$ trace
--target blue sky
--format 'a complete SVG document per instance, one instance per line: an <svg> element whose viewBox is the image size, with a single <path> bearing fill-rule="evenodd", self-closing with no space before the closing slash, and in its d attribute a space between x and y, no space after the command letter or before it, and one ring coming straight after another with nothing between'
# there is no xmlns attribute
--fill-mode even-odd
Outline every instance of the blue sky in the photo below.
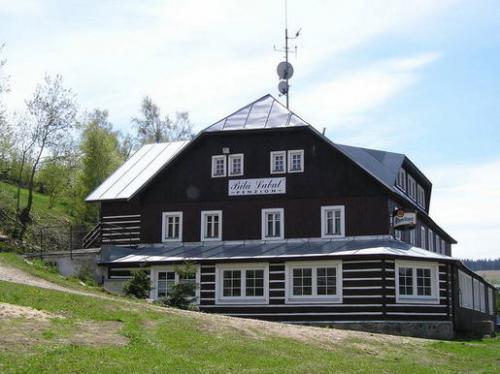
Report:
<svg viewBox="0 0 500 374"><path fill-rule="evenodd" d="M302 35L298 41L298 57L291 60L295 67L295 75L292 79L291 108L317 128L325 128L333 141L406 153L434 182L431 215L460 242L455 248L455 255L465 257L500 257L500 136L499 121L500 95L500 4L496 1L421 0L417 1L303 1L289 0L289 27L292 32L302 26ZM63 75L66 84L77 93L81 109L106 108L115 126L123 131L130 130L130 117L137 115L141 98L148 93L166 112L189 110L197 129L205 127L265 93L277 95L275 67L282 57L272 49L283 44L283 1L115 1L0 1L0 42L4 42L12 91L6 99L10 110L18 110L45 73Z"/></svg>

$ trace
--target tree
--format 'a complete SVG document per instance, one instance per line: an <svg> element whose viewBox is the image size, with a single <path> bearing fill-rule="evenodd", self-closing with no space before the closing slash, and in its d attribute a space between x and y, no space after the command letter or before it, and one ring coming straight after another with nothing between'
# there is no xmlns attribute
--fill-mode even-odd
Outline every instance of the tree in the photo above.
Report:
<svg viewBox="0 0 500 374"><path fill-rule="evenodd" d="M151 286L150 280L148 274L145 270L136 270L132 272L132 276L124 285L123 290L125 295L134 296L140 299L144 299L148 297L150 292Z"/></svg>
<svg viewBox="0 0 500 374"><path fill-rule="evenodd" d="M8 172L9 166L9 160L12 152L13 144L13 131L12 127L8 122L5 115L6 110L3 101L3 95L9 91L9 77L6 75L5 70L6 59L2 57L4 45L0 43L0 177L5 177Z"/></svg>
<svg viewBox="0 0 500 374"><path fill-rule="evenodd" d="M63 192L68 186L67 181L68 177L70 174L69 166L65 162L58 160L52 160L43 164L38 174L38 182L42 187L44 193L49 195L49 209L53 208L57 198L61 196Z"/></svg>
<svg viewBox="0 0 500 374"><path fill-rule="evenodd" d="M108 120L108 111L96 109L91 113L87 115L83 129L80 146L80 150L82 155L80 180L82 185L82 198L88 195L108 177L123 161L117 133L113 131L112 125ZM86 205L83 209L85 220L94 221L97 219L97 207Z"/></svg>
<svg viewBox="0 0 500 374"><path fill-rule="evenodd" d="M192 138L192 125L189 119L188 112L180 112L176 114L175 120L171 120L167 114L163 119L159 107L155 104L149 96L145 96L142 102L141 108L142 118L134 117L131 121L136 124L138 140L142 144L166 142L180 140L186 140Z"/></svg>
<svg viewBox="0 0 500 374"><path fill-rule="evenodd" d="M74 94L70 90L63 87L62 82L62 78L59 74L54 78L46 75L43 83L37 86L33 95L32 99L26 102L30 123L30 130L31 149L33 157L28 184L28 198L26 206L20 212L19 218L22 225L19 237L22 240L31 220L31 212L33 201L33 192L35 176L43 156L47 153L56 153L68 131L71 130L74 124L76 113L76 106Z"/></svg>

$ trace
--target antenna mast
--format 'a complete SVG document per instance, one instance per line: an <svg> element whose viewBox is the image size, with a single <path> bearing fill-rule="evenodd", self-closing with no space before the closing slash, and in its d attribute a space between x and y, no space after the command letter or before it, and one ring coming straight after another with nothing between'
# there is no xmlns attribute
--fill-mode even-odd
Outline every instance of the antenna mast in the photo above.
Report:
<svg viewBox="0 0 500 374"><path fill-rule="evenodd" d="M289 80L293 75L293 66L289 62L289 55L290 51L289 44L289 40L293 40L298 38L300 34L301 28L297 31L294 37L288 37L288 27L287 0L284 0L285 22L285 45L284 49L278 49L274 47L275 51L284 52L285 56L285 61L280 62L277 67L277 71L280 81L278 85L278 89L281 95L286 95L286 107L289 108ZM294 46L294 50L290 52L296 55L297 51L297 46Z"/></svg>

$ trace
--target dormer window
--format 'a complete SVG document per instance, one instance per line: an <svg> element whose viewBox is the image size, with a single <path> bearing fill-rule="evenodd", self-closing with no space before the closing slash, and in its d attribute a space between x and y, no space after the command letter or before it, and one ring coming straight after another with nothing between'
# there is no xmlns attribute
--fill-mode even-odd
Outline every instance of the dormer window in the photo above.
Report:
<svg viewBox="0 0 500 374"><path fill-rule="evenodd" d="M288 172L290 173L303 172L304 170L304 151L302 150L292 150L288 151Z"/></svg>
<svg viewBox="0 0 500 374"><path fill-rule="evenodd" d="M408 193L409 197L415 201L416 199L416 182L414 178L410 175L408 175Z"/></svg>
<svg viewBox="0 0 500 374"><path fill-rule="evenodd" d="M406 176L406 171L402 168L401 168L398 173L397 182L397 186L404 191L408 190L407 189Z"/></svg>
<svg viewBox="0 0 500 374"><path fill-rule="evenodd" d="M423 208L425 208L425 192L422 186L418 185L417 186L417 204L421 206Z"/></svg>
<svg viewBox="0 0 500 374"><path fill-rule="evenodd" d="M226 156L224 155L215 155L217 156L212 156L212 172L211 174L213 178L218 177L225 177L226 175Z"/></svg>
<svg viewBox="0 0 500 374"><path fill-rule="evenodd" d="M233 155L229 155L229 176L242 176L244 173L244 155L242 154L231 154Z"/></svg>

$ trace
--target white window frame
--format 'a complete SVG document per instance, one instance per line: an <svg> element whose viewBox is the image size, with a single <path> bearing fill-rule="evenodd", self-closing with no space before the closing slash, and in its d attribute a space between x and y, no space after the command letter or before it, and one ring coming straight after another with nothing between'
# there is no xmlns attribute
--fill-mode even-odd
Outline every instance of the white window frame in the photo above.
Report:
<svg viewBox="0 0 500 374"><path fill-rule="evenodd" d="M158 272L175 272L175 284L179 284L179 274L175 271L175 267L171 265L169 266L159 265L151 266L151 272L150 270L151 277L151 281L150 298L155 300L159 299L158 294ZM194 303L199 305L200 299L200 281L201 277L200 272L200 265L198 264L194 266L196 266L196 272L195 281L197 285L196 290L195 296L196 298Z"/></svg>
<svg viewBox="0 0 500 374"><path fill-rule="evenodd" d="M162 242L182 242L183 232L183 212L181 211L168 211L162 213ZM177 238L168 238L166 237L167 233L167 228L166 221L168 217L179 217L179 237Z"/></svg>
<svg viewBox="0 0 500 374"><path fill-rule="evenodd" d="M216 295L215 304L269 304L269 267L268 263L230 263L228 264L216 264ZM246 270L264 270L264 296L246 296ZM241 271L241 296L223 296L223 272L226 270Z"/></svg>
<svg viewBox="0 0 500 374"><path fill-rule="evenodd" d="M270 153L270 174L285 174L287 170L287 162L286 151L273 151L271 152ZM283 156L283 171L275 171L275 157L277 156L279 155Z"/></svg>
<svg viewBox="0 0 500 374"><path fill-rule="evenodd" d="M439 265L435 262L429 262L409 261L395 260L395 281L396 303L409 303L416 304L420 303L425 304L440 304L439 287ZM413 295L400 295L399 288L399 267L412 268L413 286ZM431 295L427 296L417 295L417 268L424 269L430 269L431 277Z"/></svg>
<svg viewBox="0 0 500 374"><path fill-rule="evenodd" d="M285 293L286 297L285 302L287 304L322 303L342 303L343 297L343 290L342 261L338 260L339 261L293 261L285 263ZM325 267L336 267L336 295L317 295L317 269ZM293 295L293 270L300 268L312 268L312 295L302 296L297 296Z"/></svg>
<svg viewBox="0 0 500 374"><path fill-rule="evenodd" d="M421 185L417 184L417 204L423 208L425 209L426 202L425 201L425 191L423 187Z"/></svg>
<svg viewBox="0 0 500 374"><path fill-rule="evenodd" d="M284 208L267 208L261 210L261 239L266 241L279 240L284 240L285 235L284 230L284 223L285 217L284 212ZM267 225L266 215L269 213L276 213L279 212L280 214L280 236L278 237L266 237L266 233Z"/></svg>
<svg viewBox="0 0 500 374"><path fill-rule="evenodd" d="M213 157L212 155L211 170L211 177L214 178L222 178L227 176L227 159L226 155L214 155ZM223 174L221 175L217 175L215 174L216 168L216 160L223 160L224 170Z"/></svg>
<svg viewBox="0 0 500 374"><path fill-rule="evenodd" d="M425 226L422 225L420 228L420 245L422 249L427 249L427 235Z"/></svg>
<svg viewBox="0 0 500 374"><path fill-rule="evenodd" d="M232 177L233 176L243 176L244 174L244 154L232 154L228 156L228 176ZM239 173L233 173L233 163L235 159L240 159L241 161L241 169Z"/></svg>
<svg viewBox="0 0 500 374"><path fill-rule="evenodd" d="M417 191L416 193L417 188L417 184L415 179L409 174L407 176L407 185L408 195L412 200L416 201L417 197Z"/></svg>
<svg viewBox="0 0 500 374"><path fill-rule="evenodd" d="M400 169L398 172L397 178L397 182L396 184L402 191L406 192L407 190L407 176L406 171L404 168L400 168Z"/></svg>
<svg viewBox="0 0 500 374"><path fill-rule="evenodd" d="M416 230L417 229L413 228L409 230L409 242L412 246L416 246Z"/></svg>
<svg viewBox="0 0 500 374"><path fill-rule="evenodd" d="M287 168L288 173L299 173L304 172L304 165L305 161L304 156L304 150L302 149L298 149L296 150L289 150L287 156L288 159ZM300 170L292 170L292 156L295 154L299 154L301 157L301 166Z"/></svg>
<svg viewBox="0 0 500 374"><path fill-rule="evenodd" d="M337 205L333 206L321 206L321 238L338 238L345 237L345 206L341 205ZM340 211L340 234L332 234L330 235L326 233L326 216L329 211Z"/></svg>
<svg viewBox="0 0 500 374"><path fill-rule="evenodd" d="M434 234L433 230L429 229L428 228L427 237L427 249L432 252L435 252L434 243Z"/></svg>
<svg viewBox="0 0 500 374"><path fill-rule="evenodd" d="M223 215L222 210L209 210L205 211L201 211L201 219L200 240L203 241L221 241L222 239L223 217ZM218 237L214 238L206 238L206 217L209 215L219 215L219 233Z"/></svg>

